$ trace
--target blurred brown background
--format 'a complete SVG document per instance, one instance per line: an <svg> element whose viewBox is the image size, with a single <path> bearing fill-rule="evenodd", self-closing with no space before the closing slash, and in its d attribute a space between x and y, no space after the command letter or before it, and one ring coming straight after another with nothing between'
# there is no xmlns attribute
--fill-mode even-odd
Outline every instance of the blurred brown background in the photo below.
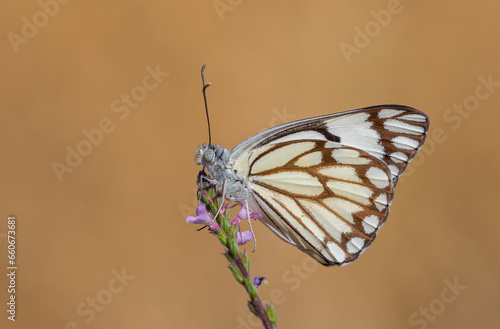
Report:
<svg viewBox="0 0 500 329"><path fill-rule="evenodd" d="M431 117L431 128L426 145L398 185L390 216L375 243L355 263L342 268L326 268L311 262L307 256L281 241L259 223L254 226L260 246L252 257L252 275L265 275L271 283L260 289L263 299L273 299L277 308L279 328L497 328L500 321L499 217L498 213L500 72L499 3L491 1L279 1L69 1L42 0L25 2L7 1L1 3L0 94L0 187L0 268L0 328L256 328L261 326L249 315L244 291L232 278L217 240L184 221L194 210L196 167L192 161L197 145L208 141L199 70L207 62L208 97L214 142L230 148L261 130L288 121L384 103L405 104L424 111ZM10 214L17 217L17 322L7 321L7 218Z"/></svg>

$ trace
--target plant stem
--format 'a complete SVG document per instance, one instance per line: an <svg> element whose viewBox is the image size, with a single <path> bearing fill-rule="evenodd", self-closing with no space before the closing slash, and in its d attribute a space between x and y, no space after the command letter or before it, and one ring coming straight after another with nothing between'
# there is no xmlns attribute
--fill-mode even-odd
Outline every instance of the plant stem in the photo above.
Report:
<svg viewBox="0 0 500 329"><path fill-rule="evenodd" d="M265 329L275 329L276 319L276 313L272 304L264 306L257 292L257 287L249 273L250 264L246 253L241 253L238 246L237 239L237 232L239 232L239 223L233 224L229 216L229 208L227 204L223 211L219 212L215 221L219 226L221 231L212 231L212 233L218 237L220 242L227 248L225 255L229 263L229 267L233 273L233 275L238 282L244 286L250 297L249 306L252 313L261 319ZM209 186L207 192L201 194L201 200L206 206L209 213L214 217L222 206L222 199L216 190L216 186Z"/></svg>
<svg viewBox="0 0 500 329"><path fill-rule="evenodd" d="M246 289L251 299L250 302L254 308L257 314L256 314L261 320L263 324L266 329L275 329L274 325L271 322L267 315L266 310L257 292L253 297L252 294L252 290L257 291L248 285L248 282L255 287L252 278L247 270L243 264L242 260L239 254L234 258L234 262L240 271L243 277L243 282Z"/></svg>

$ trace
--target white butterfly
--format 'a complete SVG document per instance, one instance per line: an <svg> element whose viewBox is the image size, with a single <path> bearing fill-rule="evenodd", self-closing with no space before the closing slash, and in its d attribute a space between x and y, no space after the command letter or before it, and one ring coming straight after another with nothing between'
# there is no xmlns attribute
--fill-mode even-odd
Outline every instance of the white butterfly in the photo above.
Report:
<svg viewBox="0 0 500 329"><path fill-rule="evenodd" d="M227 200L248 202L250 208L266 215L260 220L283 240L297 247L324 265L345 265L355 260L373 241L388 215L396 183L407 165L424 143L430 121L426 114L410 107L398 105L383 105L295 121L266 130L244 141L231 150L210 143L197 148L195 163L207 169L212 177L206 179L216 185ZM206 106L205 90L209 85L204 82L204 65L202 69L203 92Z"/></svg>
<svg viewBox="0 0 500 329"><path fill-rule="evenodd" d="M227 199L231 201L248 201L251 209L265 214L261 221L283 240L297 247L324 265L345 265L355 260L373 241L388 215L396 183L407 165L424 143L429 124L428 116L413 108L397 105L383 105L301 120L281 125L264 131L246 140L231 150L215 145L204 145L198 148L195 158L196 164L206 167L212 178Z"/></svg>

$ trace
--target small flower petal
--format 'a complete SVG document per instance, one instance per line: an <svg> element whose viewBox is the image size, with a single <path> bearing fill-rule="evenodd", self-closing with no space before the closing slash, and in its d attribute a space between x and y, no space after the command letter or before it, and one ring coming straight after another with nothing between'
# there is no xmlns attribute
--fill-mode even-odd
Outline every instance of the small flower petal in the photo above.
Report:
<svg viewBox="0 0 500 329"><path fill-rule="evenodd" d="M253 239L253 235L252 232L248 231L244 231L242 232L238 232L236 235L236 241L240 246L244 244Z"/></svg>
<svg viewBox="0 0 500 329"><path fill-rule="evenodd" d="M212 221L212 219L207 211L206 206L202 203L198 205L196 212L197 217L198 217L206 221Z"/></svg>
<svg viewBox="0 0 500 329"><path fill-rule="evenodd" d="M248 217L255 220L255 219L260 218L263 216L258 212L254 211L250 212L249 217L244 204L245 203L240 202L241 209L240 210L238 214L234 219L232 224L234 225L238 223L239 221L247 219Z"/></svg>
<svg viewBox="0 0 500 329"><path fill-rule="evenodd" d="M237 241L238 245L242 245L249 241L251 241L253 238L253 234L249 231L248 230L246 231L237 233Z"/></svg>
<svg viewBox="0 0 500 329"><path fill-rule="evenodd" d="M256 220L254 219L261 218L262 218L262 214L261 214L257 212L254 211L250 213L250 218Z"/></svg>
<svg viewBox="0 0 500 329"><path fill-rule="evenodd" d="M219 225L215 222L213 222L213 223L209 225L209 230L214 231L219 231L221 230Z"/></svg>
<svg viewBox="0 0 500 329"><path fill-rule="evenodd" d="M198 217L190 216L188 216L186 220L187 223L191 223L198 224L200 220Z"/></svg>
<svg viewBox="0 0 500 329"><path fill-rule="evenodd" d="M241 218L238 216L237 216L232 220L232 224L233 226L237 224L241 221Z"/></svg>
<svg viewBox="0 0 500 329"><path fill-rule="evenodd" d="M208 213L204 204L200 204L197 209L196 212L196 217L192 216L188 216L186 220L186 222L192 223L194 224L209 225L213 222L213 220Z"/></svg>
<svg viewBox="0 0 500 329"><path fill-rule="evenodd" d="M262 283L267 284L267 279L265 277L261 276L257 277L255 277L253 281L256 286L259 287Z"/></svg>
<svg viewBox="0 0 500 329"><path fill-rule="evenodd" d="M245 220L243 219L247 219L247 213L246 208L242 202L240 202L241 208L239 212L237 217L240 217L238 218Z"/></svg>

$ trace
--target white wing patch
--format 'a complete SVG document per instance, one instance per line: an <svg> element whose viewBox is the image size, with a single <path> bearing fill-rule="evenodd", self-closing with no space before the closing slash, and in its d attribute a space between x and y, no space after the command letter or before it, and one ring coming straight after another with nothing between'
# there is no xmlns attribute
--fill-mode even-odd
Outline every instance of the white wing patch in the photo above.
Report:
<svg viewBox="0 0 500 329"><path fill-rule="evenodd" d="M341 180L346 180L354 182L361 183L362 181L358 176L358 175L354 167L350 166L341 166L335 165L337 166L331 166L319 169L318 172L323 175L331 178L335 178Z"/></svg>
<svg viewBox="0 0 500 329"><path fill-rule="evenodd" d="M312 197L319 196L324 190L323 186L317 178L306 172L298 171L285 171L259 176L252 176L250 181L257 182L279 189L292 195L300 194L306 196Z"/></svg>
<svg viewBox="0 0 500 329"><path fill-rule="evenodd" d="M392 139L392 141L393 145L398 148L408 150L413 150L419 147L419 142L413 139L407 137L401 136L399 136Z"/></svg>
<svg viewBox="0 0 500 329"><path fill-rule="evenodd" d="M393 119L389 119L384 122L384 128L388 130L389 131L399 133L407 133L415 135L422 135L424 132L424 128L419 126L412 125L399 120Z"/></svg>
<svg viewBox="0 0 500 329"><path fill-rule="evenodd" d="M309 201L304 199L300 199L299 202L307 211L311 213L313 217L333 238L339 242L341 242L342 233L343 234L352 232L352 228L334 214L322 206L315 202Z"/></svg>
<svg viewBox="0 0 500 329"><path fill-rule="evenodd" d="M379 223L379 221L378 217L374 215L370 215L363 219L363 227L366 233L369 234L373 233L377 228Z"/></svg>
<svg viewBox="0 0 500 329"><path fill-rule="evenodd" d="M378 114L378 118L381 119L390 118L395 116L403 112L405 112L401 110L387 109L381 109Z"/></svg>
<svg viewBox="0 0 500 329"><path fill-rule="evenodd" d="M358 151L350 149L335 149L332 153L332 157L338 162L342 164L351 165L357 165L368 164L370 160L366 158L360 157L360 153Z"/></svg>
<svg viewBox="0 0 500 329"><path fill-rule="evenodd" d="M360 203L366 205L370 205L370 197L373 195L374 191L368 187L362 185L351 183L339 181L328 181L327 184L331 191L340 196L342 196Z"/></svg>
<svg viewBox="0 0 500 329"><path fill-rule="evenodd" d="M353 254L357 253L362 250L365 243L365 240L361 238L357 237L353 238L347 243L347 249L349 253Z"/></svg>
<svg viewBox="0 0 500 329"><path fill-rule="evenodd" d="M334 118L326 121L327 130L333 135L340 137L340 143L356 148L367 151L371 154L381 159L385 153L383 145L379 144L380 136L376 130L372 128L374 122L367 121L369 114L364 112L348 115L338 118Z"/></svg>
<svg viewBox="0 0 500 329"><path fill-rule="evenodd" d="M344 262L346 258L346 254L345 253L339 246L332 242L328 242L326 246L327 246L328 250L331 254L337 263L342 263Z"/></svg>
<svg viewBox="0 0 500 329"><path fill-rule="evenodd" d="M420 114L407 114L402 116L401 115L401 119L417 122L423 123L427 122L427 118L424 116Z"/></svg>
<svg viewBox="0 0 500 329"><path fill-rule="evenodd" d="M318 165L322 163L322 152L313 152L302 156L295 162L295 165L301 167L307 167L314 166Z"/></svg>
<svg viewBox="0 0 500 329"><path fill-rule="evenodd" d="M389 164L389 168L393 176L398 176L400 172L399 168L395 165L391 164L390 166Z"/></svg>
<svg viewBox="0 0 500 329"><path fill-rule="evenodd" d="M271 148L273 147L270 145L268 145L257 149L255 149L252 151L248 161L248 163L253 163L258 156L259 156Z"/></svg>
<svg viewBox="0 0 500 329"><path fill-rule="evenodd" d="M296 143L283 146L276 149L271 152L264 155L256 160L253 164L251 170L251 174L261 173L260 172L277 168L281 167L296 157L314 148L316 144L313 142L303 142L299 143Z"/></svg>
<svg viewBox="0 0 500 329"><path fill-rule="evenodd" d="M327 198L322 201L333 213L337 213L350 223L354 225L354 214L363 210L363 208L356 204L344 199L332 197L331 198Z"/></svg>
<svg viewBox="0 0 500 329"><path fill-rule="evenodd" d="M386 194L381 194L374 200L375 202L375 206L376 206L378 210L382 211L383 210L388 206L388 202Z"/></svg>
<svg viewBox="0 0 500 329"><path fill-rule="evenodd" d="M279 217L273 218L275 222L281 222L282 215L287 221L286 223L303 239L318 249L322 249L322 246L318 236L311 232L318 234L319 227L315 228L311 225L310 226L311 231L307 229L305 225L298 221L297 218L307 218L308 216L300 210L294 200L286 196L260 186L256 186L255 190L259 195L265 199L265 201L279 213ZM266 205L266 203L260 202L259 203L263 209L262 204ZM283 228L284 232L289 231L287 228ZM275 211L270 211L271 215ZM313 223L310 220L309 218L309 223ZM283 207L284 204L286 208Z"/></svg>
<svg viewBox="0 0 500 329"><path fill-rule="evenodd" d="M353 114L335 117L333 118L328 121L327 126L333 126L334 128L338 127L357 126L362 125L366 125L367 121L369 117L369 113L363 112L359 112L357 113L353 113Z"/></svg>
<svg viewBox="0 0 500 329"><path fill-rule="evenodd" d="M369 179L372 184L379 188L384 188L388 186L389 186L390 182L389 178L385 172L379 168L375 167L370 167L366 173L366 177Z"/></svg>
<svg viewBox="0 0 500 329"><path fill-rule="evenodd" d="M390 155L391 159L392 158L394 162L399 163L403 163L408 161L408 156L405 154L401 152L395 152L391 154Z"/></svg>

